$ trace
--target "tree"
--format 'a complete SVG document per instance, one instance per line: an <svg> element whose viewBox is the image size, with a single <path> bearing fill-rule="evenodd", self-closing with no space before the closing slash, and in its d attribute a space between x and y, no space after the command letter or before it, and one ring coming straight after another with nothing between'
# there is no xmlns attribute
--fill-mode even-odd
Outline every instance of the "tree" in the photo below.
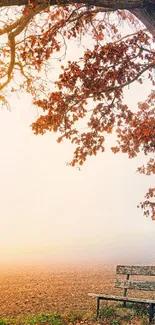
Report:
<svg viewBox="0 0 155 325"><path fill-rule="evenodd" d="M155 174L155 161L151 155L155 153L155 118L154 113L155 93L153 89L145 102L138 103L137 111L131 111L124 101L123 94L124 88L134 82L143 83L143 78L148 77L151 83L155 84L153 72L155 65L155 54L153 47L155 28L155 0L85 0L81 1L55 0L48 1L44 0L33 1L19 0L0 0L1 14L1 26L0 33L3 43L1 50L0 67L0 87L1 93L0 98L3 104L7 106L6 91L13 91L24 90L32 94L33 103L43 110L43 114L31 125L35 134L43 134L47 131L59 132L58 142L66 138L76 145L73 159L71 165L82 165L88 156L96 155L98 151L104 151L105 134L115 132L117 136L117 144L111 148L114 153L120 152L127 153L130 158L136 157L140 151L149 156L147 166L138 167L138 171L147 175ZM75 39L84 37L88 33L93 38L94 47L85 50L84 54L77 63L69 61L67 67L61 66L62 72L53 86L53 90L51 93L50 72L50 64L53 56L56 52L66 56L67 47L66 40ZM139 205L144 209L144 214L155 219L155 204L153 200L155 189L151 188L147 192L145 201ZM124 20L133 26L134 30L131 34L123 35L120 27ZM78 127L78 123L81 119L86 120L87 126L85 133ZM93 109L89 109L89 102L93 103ZM145 23L146 29L141 23Z"/></svg>
<svg viewBox="0 0 155 325"><path fill-rule="evenodd" d="M125 10L123 9L128 10L141 20L144 24L149 29L152 34L155 34L155 0L110 0L112 1L106 0L59 0L61 1L55 0L0 0L0 7L19 6L38 3L38 5L42 3L43 7L46 7L46 3L51 6L54 6L58 4L68 5L71 4L80 4L82 3L86 5L86 7L95 6L99 7L101 10L106 11Z"/></svg>

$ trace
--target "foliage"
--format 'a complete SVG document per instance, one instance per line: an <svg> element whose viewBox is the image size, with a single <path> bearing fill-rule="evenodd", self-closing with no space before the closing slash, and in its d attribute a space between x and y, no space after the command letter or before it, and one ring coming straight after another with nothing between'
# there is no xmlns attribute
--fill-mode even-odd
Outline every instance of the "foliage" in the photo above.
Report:
<svg viewBox="0 0 155 325"><path fill-rule="evenodd" d="M116 312L116 308L112 306L106 306L102 308L100 313L100 317L103 318L110 318L115 316Z"/></svg>
<svg viewBox="0 0 155 325"><path fill-rule="evenodd" d="M148 305L144 305L139 303L128 303L128 308L131 308L135 311L136 315L140 317L144 315L148 315Z"/></svg>
<svg viewBox="0 0 155 325"><path fill-rule="evenodd" d="M112 320L111 323L111 325L120 325L121 324L119 320Z"/></svg>
<svg viewBox="0 0 155 325"><path fill-rule="evenodd" d="M133 303L128 303L126 308L123 307L122 303L115 305L108 305L103 307L100 312L100 320L105 320L109 323L108 324L112 325L116 324L117 325L124 324L124 322L132 323L132 320L134 323L134 319L140 319L142 324L144 323L148 324L148 305L147 308L142 305L143 304Z"/></svg>
<svg viewBox="0 0 155 325"><path fill-rule="evenodd" d="M0 320L0 325L7 325L8 324L7 320L3 319L5 320Z"/></svg>
<svg viewBox="0 0 155 325"><path fill-rule="evenodd" d="M27 323L31 325L40 324L38 323L43 324L62 325L65 325L65 322L63 318L58 314L42 314L40 315L30 316L25 319L23 324L26 324Z"/></svg>
<svg viewBox="0 0 155 325"><path fill-rule="evenodd" d="M83 317L84 319L85 313L84 312L80 312L80 311L77 313L76 313L72 310L69 314L68 312L66 317L68 321L73 323L73 322L77 321L81 321L82 319Z"/></svg>
<svg viewBox="0 0 155 325"><path fill-rule="evenodd" d="M136 317L132 318L127 318L128 314L121 316L117 313L117 309L109 306L106 306L103 308L104 312L104 317L103 314L99 321L95 320L91 317L92 318L87 318L77 319L75 314L73 320L69 320L69 314L66 318L60 315L53 313L55 314L44 314L29 316L21 318L11 319L0 319L0 325L60 325L75 324L75 325L80 323L84 325L96 325L98 324L115 325L136 324L147 325L148 323L148 315L146 319L146 317L142 315L139 319L137 324L137 319Z"/></svg>
<svg viewBox="0 0 155 325"><path fill-rule="evenodd" d="M1 48L0 69L0 98L3 105L7 105L6 91L16 92L24 90L31 94L33 98L33 104L38 106L43 112L31 126L35 134L44 134L47 130L59 133L58 143L67 137L75 146L74 156L70 165L82 165L89 156L96 155L99 151L104 152L105 148L105 138L107 134L115 133L117 137L117 145L112 146L111 150L115 153L121 152L127 154L131 158L135 157L141 152L149 156L147 165L138 168L139 172L148 175L155 173L155 161L152 156L155 151L155 118L154 114L155 90L151 91L145 102L139 102L136 109L131 110L124 100L124 88L136 82L142 84L146 76L154 86L155 82L154 77L155 57L153 47L153 37L148 31L143 29L139 22L129 11L119 10L115 13L109 13L117 8L98 7L82 3L59 2L52 7L48 1L29 1L27 6L19 8L2 8L1 16L4 18L0 20L1 27L0 32L3 44ZM67 42L76 39L81 42L87 34L91 35L93 42L93 48L86 49L82 57L76 62L68 61L68 66L61 66L61 72L57 81L52 84L51 77L51 62L57 52L60 60L67 54ZM153 200L155 189L149 189L145 197L145 201L140 203L145 215L155 219L155 204ZM124 21L128 22L135 29L130 35L122 35L120 28ZM84 120L85 132L80 131L79 123ZM94 107L90 110L90 104Z"/></svg>
<svg viewBox="0 0 155 325"><path fill-rule="evenodd" d="M28 316L24 318L19 320L20 319L13 319L15 320L9 319L4 319L0 320L0 325L51 325L49 324L56 325L66 325L66 323L63 317L58 314L54 313L55 314L43 314L31 316Z"/></svg>

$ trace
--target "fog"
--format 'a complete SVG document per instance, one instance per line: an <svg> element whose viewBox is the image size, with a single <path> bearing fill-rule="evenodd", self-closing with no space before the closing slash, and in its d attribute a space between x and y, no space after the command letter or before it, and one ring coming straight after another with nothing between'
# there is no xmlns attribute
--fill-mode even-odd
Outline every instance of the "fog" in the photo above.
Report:
<svg viewBox="0 0 155 325"><path fill-rule="evenodd" d="M2 264L10 265L23 264L31 265L62 263L79 263L86 264L90 263L116 264L121 263L154 264L155 256L154 250L155 244L155 224L151 219L144 217L141 209L137 209L137 205L143 198L147 189L153 185L153 179L136 173L136 168L144 163L147 159L142 155L130 161L126 155L113 155L107 147L107 152L89 159L80 171L76 168L67 167L66 162L72 158L73 148L67 141L59 145L56 141L56 136L52 134L47 134L43 136L34 136L29 126L37 112L32 110L29 97L24 98L18 101L13 98L13 103L17 106L10 111L0 111L1 116L0 123L1 158L0 163L1 191L0 200L1 208L0 231L0 249L1 253L0 260ZM112 141L112 137L108 142L108 147Z"/></svg>
<svg viewBox="0 0 155 325"><path fill-rule="evenodd" d="M38 113L37 109L32 106L30 95L22 94L19 99L16 94L9 94L8 98L11 111L4 109L0 111L0 146L1 150L0 169L0 205L1 209L0 226L0 259L1 265L51 265L57 263L79 263L83 265L100 263L105 264L131 263L142 264L155 264L155 222L144 216L141 209L137 209L137 205L142 201L148 188L154 186L154 178L136 174L136 169L147 161L147 157L141 154L137 158L130 160L126 155L120 154L115 155L111 153L110 148L115 136L106 135L106 152L93 157L89 158L80 171L76 168L68 167L66 163L72 160L74 146L66 141L60 144L56 143L57 136L48 132L43 136L35 136L32 132L30 126L37 117ZM125 90L125 98L130 108L135 110L137 101L144 101L150 91L150 85L146 80L144 85L135 85Z"/></svg>

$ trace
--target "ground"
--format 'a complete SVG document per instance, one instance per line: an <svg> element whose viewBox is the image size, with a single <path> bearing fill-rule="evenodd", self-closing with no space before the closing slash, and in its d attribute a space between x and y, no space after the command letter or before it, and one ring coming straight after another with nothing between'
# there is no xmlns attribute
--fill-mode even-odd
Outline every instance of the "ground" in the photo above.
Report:
<svg viewBox="0 0 155 325"><path fill-rule="evenodd" d="M88 316L95 314L96 308L96 299L88 297L87 293L90 292L113 294L118 294L122 293L114 288L115 267L98 266L83 267L85 266L75 267L65 266L57 267L51 266L49 267L44 267L24 268L9 270L1 270L0 281L0 287L1 291L0 298L0 318L7 317L13 317L38 314L43 313L59 313L62 315L70 315L71 322L73 315L83 314L85 318ZM148 293L145 297L150 297Z"/></svg>

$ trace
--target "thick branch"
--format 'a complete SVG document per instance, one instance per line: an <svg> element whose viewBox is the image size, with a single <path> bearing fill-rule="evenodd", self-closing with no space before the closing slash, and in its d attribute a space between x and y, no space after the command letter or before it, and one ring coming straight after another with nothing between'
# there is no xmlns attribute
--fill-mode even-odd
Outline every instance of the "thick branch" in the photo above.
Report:
<svg viewBox="0 0 155 325"><path fill-rule="evenodd" d="M43 4L47 3L51 5L66 5L76 3L87 4L85 5L91 6L91 5L102 8L102 11L113 10L113 11L118 10L127 10L129 11L137 17L148 29L154 36L155 32L155 0L109 0L56 0L37 0L38 5L39 4ZM27 5L29 1L27 0L0 0L0 7L18 6Z"/></svg>
<svg viewBox="0 0 155 325"><path fill-rule="evenodd" d="M34 9L29 8L30 10L28 15L24 15L17 21L18 23L17 25L13 24L12 25L14 29L16 26L16 29L8 34L8 38L10 47L10 62L8 68L7 76L7 80L2 84L0 86L0 90L1 90L6 87L9 82L11 81L12 77L12 75L15 63L15 40L16 36L20 34L25 28L28 25L32 18L47 7L47 2L44 2L38 6Z"/></svg>
<svg viewBox="0 0 155 325"><path fill-rule="evenodd" d="M144 7L144 0L118 0L120 1L112 0L69 0L60 1L56 0L50 0L50 5L56 5L60 3L66 4L73 3L86 3L84 4L90 5L99 6L107 8L111 8L115 10L120 9L129 9L140 8ZM26 5L28 4L28 0L0 0L0 7L16 6ZM42 3L46 1L40 0L38 2L38 3Z"/></svg>
<svg viewBox="0 0 155 325"><path fill-rule="evenodd" d="M7 74L7 79L5 83L4 81L4 83L0 85L0 90L1 90L6 87L9 82L11 81L13 68L14 68L15 58L15 41L14 37L12 37L11 33L8 38L10 43L10 52L11 54L10 61Z"/></svg>
<svg viewBox="0 0 155 325"><path fill-rule="evenodd" d="M23 16L18 19L18 20L11 24L7 26L6 26L2 29L0 29L0 35L3 35L12 31L18 26L19 26L23 19Z"/></svg>
<svg viewBox="0 0 155 325"><path fill-rule="evenodd" d="M155 3L154 5L150 4L151 5L145 5L147 6L139 10L138 9L130 10L130 12L136 16L147 28L150 32L151 34L155 35Z"/></svg>

